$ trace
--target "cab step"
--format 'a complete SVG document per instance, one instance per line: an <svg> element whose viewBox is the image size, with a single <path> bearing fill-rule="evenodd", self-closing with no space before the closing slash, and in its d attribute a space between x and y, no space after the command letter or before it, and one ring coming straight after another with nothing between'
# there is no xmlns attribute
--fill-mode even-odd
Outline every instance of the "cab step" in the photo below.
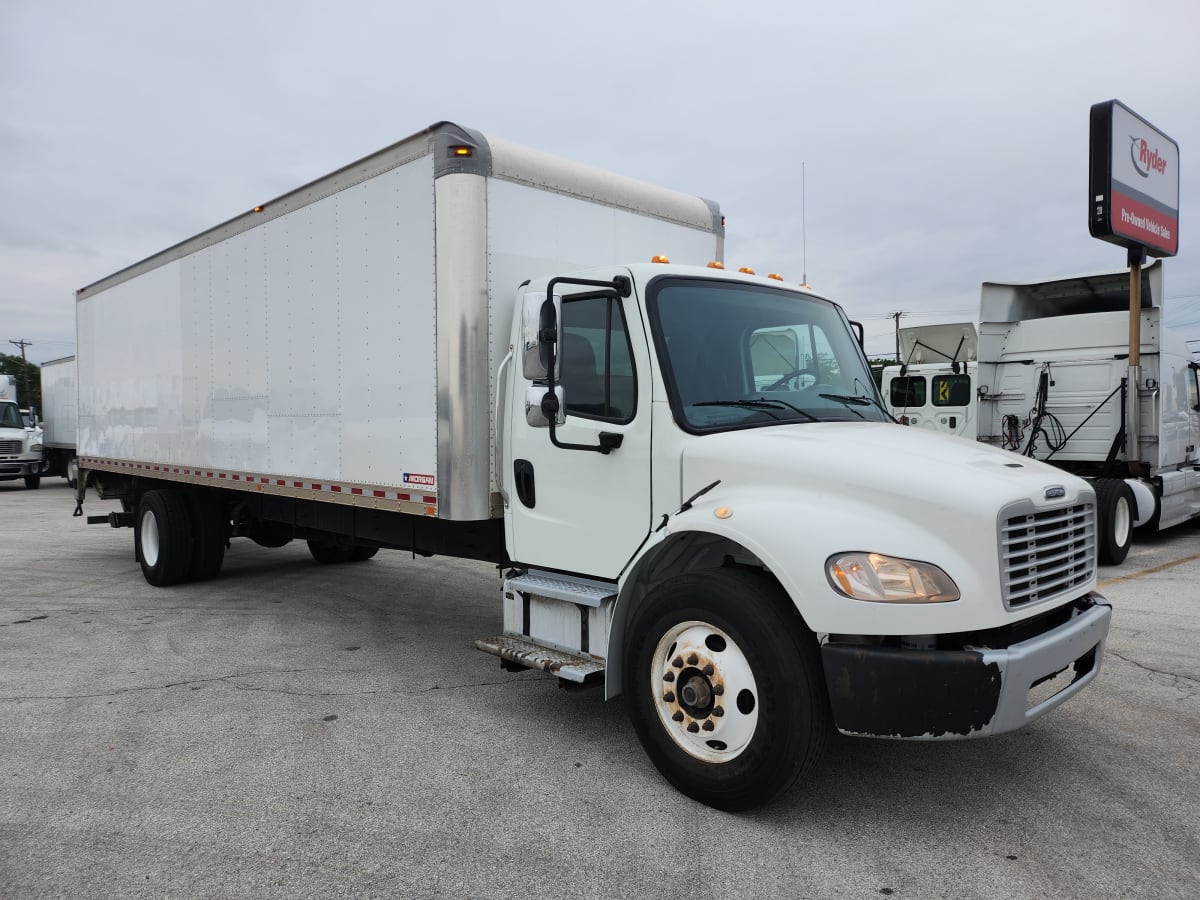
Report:
<svg viewBox="0 0 1200 900"><path fill-rule="evenodd" d="M507 662L552 674L567 681L582 684L592 678L600 678L605 670L605 661L597 657L578 655L545 647L524 638L513 635L501 635L475 641L475 646L480 650L498 657Z"/></svg>
<svg viewBox="0 0 1200 900"><path fill-rule="evenodd" d="M617 591L614 584L578 578L569 578L541 572L529 572L504 579L505 591L514 591L596 608L606 600L615 598Z"/></svg>

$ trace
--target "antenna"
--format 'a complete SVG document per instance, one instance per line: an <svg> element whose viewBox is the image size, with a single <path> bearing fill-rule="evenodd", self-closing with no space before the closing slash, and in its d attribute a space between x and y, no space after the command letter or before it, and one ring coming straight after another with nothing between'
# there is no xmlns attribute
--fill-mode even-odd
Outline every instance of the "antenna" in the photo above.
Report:
<svg viewBox="0 0 1200 900"><path fill-rule="evenodd" d="M807 288L808 287L806 253L806 198L805 175L805 162L802 160L802 265L803 269L802 282Z"/></svg>

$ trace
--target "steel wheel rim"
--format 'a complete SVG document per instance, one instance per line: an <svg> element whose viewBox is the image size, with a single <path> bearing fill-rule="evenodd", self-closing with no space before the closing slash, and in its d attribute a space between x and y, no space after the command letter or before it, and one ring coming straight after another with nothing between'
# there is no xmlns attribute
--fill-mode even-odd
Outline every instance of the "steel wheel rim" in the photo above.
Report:
<svg viewBox="0 0 1200 900"><path fill-rule="evenodd" d="M1113 529L1115 542L1122 547L1129 536L1131 528L1131 511L1129 501L1124 497L1119 497L1115 506L1113 520Z"/></svg>
<svg viewBox="0 0 1200 900"><path fill-rule="evenodd" d="M140 536L142 557L148 566L152 567L156 565L160 552L160 537L156 518L151 510L145 510L142 515L140 526Z"/></svg>
<svg viewBox="0 0 1200 900"><path fill-rule="evenodd" d="M659 640L652 658L650 676L651 697L664 730L679 747L690 756L709 763L726 763L738 757L750 744L757 726L759 703L757 684L748 660L734 640L725 632L711 624L693 620L680 623L668 630Z"/></svg>

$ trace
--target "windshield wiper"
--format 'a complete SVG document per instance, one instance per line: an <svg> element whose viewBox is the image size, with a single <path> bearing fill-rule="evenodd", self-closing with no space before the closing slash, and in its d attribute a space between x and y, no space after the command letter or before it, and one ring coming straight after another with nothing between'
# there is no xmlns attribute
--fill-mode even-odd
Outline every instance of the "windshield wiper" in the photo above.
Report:
<svg viewBox="0 0 1200 900"><path fill-rule="evenodd" d="M755 399L725 400L702 401L691 405L698 406L724 406L753 409L769 413L774 409L788 409L814 422L821 421L818 417L783 400L760 398ZM781 417L775 416L778 420Z"/></svg>
<svg viewBox="0 0 1200 900"><path fill-rule="evenodd" d="M822 398L840 402L848 408L852 406L871 406L878 409L882 412L892 421L896 421L889 411L878 402L869 396L857 395L852 395L830 394L823 393L818 395ZM851 410L862 417L858 410Z"/></svg>

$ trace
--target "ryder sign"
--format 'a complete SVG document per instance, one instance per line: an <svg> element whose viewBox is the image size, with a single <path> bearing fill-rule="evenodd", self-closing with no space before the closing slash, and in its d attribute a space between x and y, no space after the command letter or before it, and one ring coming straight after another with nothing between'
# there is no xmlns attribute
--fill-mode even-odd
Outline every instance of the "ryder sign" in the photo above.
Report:
<svg viewBox="0 0 1200 900"><path fill-rule="evenodd" d="M1152 257L1174 256L1178 249L1179 195L1179 145L1117 100L1092 105L1090 114L1089 229L1092 236L1135 250L1142 247Z"/></svg>

